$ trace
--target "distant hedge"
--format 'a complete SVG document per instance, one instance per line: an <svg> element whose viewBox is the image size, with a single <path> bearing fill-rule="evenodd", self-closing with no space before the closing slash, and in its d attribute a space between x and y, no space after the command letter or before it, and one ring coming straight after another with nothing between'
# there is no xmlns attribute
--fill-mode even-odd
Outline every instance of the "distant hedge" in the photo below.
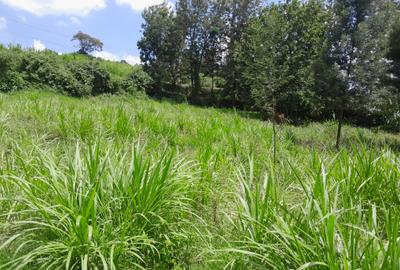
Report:
<svg viewBox="0 0 400 270"><path fill-rule="evenodd" d="M18 46L13 46L6 48L0 45L0 92L8 92L20 90L27 87L34 86L39 86L50 87L67 95L79 97L92 95L107 94L126 93L133 94L137 92L143 92L147 86L151 83L150 77L139 67L133 67L126 64L107 61L98 59L88 56L75 55L61 56L54 52L48 50L39 52L30 49L25 50Z"/></svg>

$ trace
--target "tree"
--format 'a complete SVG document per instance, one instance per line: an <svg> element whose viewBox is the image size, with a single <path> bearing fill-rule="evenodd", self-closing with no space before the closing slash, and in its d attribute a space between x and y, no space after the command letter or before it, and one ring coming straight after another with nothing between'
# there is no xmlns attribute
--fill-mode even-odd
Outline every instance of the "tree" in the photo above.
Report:
<svg viewBox="0 0 400 270"><path fill-rule="evenodd" d="M393 73L392 80L394 85L398 88L400 88L400 19L394 26L390 36L390 49L388 53L388 58L392 60L393 61L392 70L392 75Z"/></svg>
<svg viewBox="0 0 400 270"><path fill-rule="evenodd" d="M186 35L185 57L186 57L188 63L191 85L191 91L190 95L192 100L196 100L201 90L201 79L200 75L205 53L209 43L208 35L210 34L207 27L207 23L209 19L210 3L208 0L179 0L177 3L177 15Z"/></svg>
<svg viewBox="0 0 400 270"><path fill-rule="evenodd" d="M171 84L173 88L177 87L178 80L181 75L183 67L182 61L185 33L180 24L177 20L179 19L169 7L166 3L154 6L144 10L142 15L145 22L142 26L143 32L143 38L137 43L140 50L140 56L145 70L152 78L154 82L154 94L160 94L164 91L168 84Z"/></svg>
<svg viewBox="0 0 400 270"><path fill-rule="evenodd" d="M226 1L214 1L211 6L208 18L205 22L205 27L208 34L206 37L208 39L206 43L207 45L205 48L203 64L203 72L205 76L211 77L211 93L214 89L214 80L215 76L221 75L222 68L223 64L223 56L225 48L226 41L225 32L226 24L224 18L225 13L226 15Z"/></svg>
<svg viewBox="0 0 400 270"><path fill-rule="evenodd" d="M396 88L400 89L400 20L398 19L394 25L392 30L390 34L390 41L389 45L388 58L392 61L391 74L392 74L391 79L393 84Z"/></svg>
<svg viewBox="0 0 400 270"><path fill-rule="evenodd" d="M400 131L400 19L397 18L394 23L389 36L389 46L387 54L387 58L390 60L390 68L388 74L388 82L387 80L388 87L387 91L383 93L385 102L382 102L383 113L386 119L386 124L391 130L396 131ZM399 8L398 6L394 13L399 14Z"/></svg>
<svg viewBox="0 0 400 270"><path fill-rule="evenodd" d="M102 51L103 47L103 42L98 39L91 36L80 31L74 35L71 41L79 41L79 46L78 44L79 49L78 53L83 54L89 54L95 51Z"/></svg>
<svg viewBox="0 0 400 270"><path fill-rule="evenodd" d="M394 17L398 16L398 0L289 0L267 5L261 0L177 0L174 10L166 4L150 7L144 11L143 37L138 44L145 71L153 78L153 94L171 96L179 93L197 102L207 93L202 90L202 78L211 79L211 91L214 86L214 76L223 77L223 91L206 99L209 105L216 104L250 110L256 109L272 120L281 114L299 124L306 119L327 119L334 114L338 124L336 140L336 146L339 150L344 120L359 124L374 125L388 122L392 115L399 115L398 102L400 78L398 52L398 30L392 23Z"/></svg>
<svg viewBox="0 0 400 270"><path fill-rule="evenodd" d="M356 104L358 91L355 75L355 65L360 61L362 40L359 34L359 27L368 17L370 10L372 0L334 0L331 5L332 17L327 34L327 40L322 60L317 66L320 90L320 95L324 101L325 105L332 109L335 113L338 123L336 142L335 146L339 151L340 145L343 121L345 116L345 112L351 108L352 104Z"/></svg>
<svg viewBox="0 0 400 270"><path fill-rule="evenodd" d="M282 94L278 104L278 109L288 117L297 121L314 116L316 110L314 93L315 81L313 66L319 58L322 51L322 47L325 40L327 13L321 1L315 0L311 0L304 2L297 0L291 0L282 5L280 16L282 16L286 26L283 30L285 34L280 43L282 54L281 64L286 67L283 71L283 75L284 79L280 90Z"/></svg>
<svg viewBox="0 0 400 270"><path fill-rule="evenodd" d="M391 68L391 61L388 60L390 37L393 22L397 15L394 4L392 0L374 0L369 7L368 17L359 25L358 34L359 43L357 57L357 61L353 68L354 78L354 86L357 99L357 102L351 106L352 121L358 124L374 124L384 124L381 118L382 114L382 110L389 106L390 95L387 93L391 91L386 84L387 76Z"/></svg>
<svg viewBox="0 0 400 270"><path fill-rule="evenodd" d="M276 114L277 100L281 94L281 86L285 78L283 77L285 66L280 65L282 58L282 52L280 46L281 42L284 38L285 34L285 22L281 14L281 6L273 5L267 8L263 14L252 22L247 33L244 37L246 41L242 43L242 52L238 51L243 60L244 68L243 76L249 84L251 88L251 95L255 102L256 107L267 117L272 115L273 125L273 153L274 163L276 163L276 155L277 151L276 138L277 135L275 118Z"/></svg>
<svg viewBox="0 0 400 270"><path fill-rule="evenodd" d="M246 81L241 75L244 73L242 59L237 56L237 48L241 46L242 37L247 28L251 18L255 16L259 10L261 0L232 0L230 1L225 1L226 9L226 13L223 19L227 22L225 28L225 35L224 62L222 74L226 82L224 93L224 97L229 105L242 108L250 108L253 104L251 96L248 90L249 87Z"/></svg>
<svg viewBox="0 0 400 270"><path fill-rule="evenodd" d="M313 64L319 56L324 35L324 13L321 5L314 0L303 4L295 0L282 5L273 4L265 8L259 15L251 20L236 52L235 56L243 70L242 77L250 87L250 93L256 109L260 111L273 121L274 139L274 157L276 161L276 123L280 112L297 113L300 105L292 101L294 96L311 99L310 95L306 97L307 90L313 86ZM297 98L299 104L301 99Z"/></svg>
<svg viewBox="0 0 400 270"><path fill-rule="evenodd" d="M295 0L279 5L272 5L264 9L259 16L252 19L236 51L235 56L242 69L242 77L249 86L252 99L256 108L269 116L273 115L271 109L272 95L275 100L274 105L277 111L293 118L300 116L306 117L313 110L314 94L312 90L315 84L313 66L320 55L326 29L325 25L326 15L322 5L317 1L310 1L305 3Z"/></svg>
<svg viewBox="0 0 400 270"><path fill-rule="evenodd" d="M281 44L285 36L285 25L286 23L281 15L281 6L273 5L266 9L259 17L252 20L248 29L243 37L241 44L237 48L235 56L240 60L243 67L243 77L250 86L251 95L254 101L256 108L263 113L266 117L273 116L276 108L277 98L280 94L281 86L285 79L282 75L285 74L284 70L286 67L281 65L283 56L281 48Z"/></svg>

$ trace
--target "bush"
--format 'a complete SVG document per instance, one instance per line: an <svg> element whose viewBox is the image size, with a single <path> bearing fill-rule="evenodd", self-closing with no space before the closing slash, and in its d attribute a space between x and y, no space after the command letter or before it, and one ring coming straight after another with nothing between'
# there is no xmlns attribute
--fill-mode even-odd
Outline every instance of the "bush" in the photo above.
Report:
<svg viewBox="0 0 400 270"><path fill-rule="evenodd" d="M38 52L31 50L24 50L19 46L15 46L7 48L0 47L0 91L6 92L13 91L23 88L29 85L40 87L50 87L57 91L73 96L79 97L91 95L122 93L132 94L140 92L144 92L148 88L152 81L148 74L143 71L141 67L133 67L129 65L109 61L97 60L89 56L82 56L71 54L60 56L57 53L47 50L43 52Z"/></svg>
<svg viewBox="0 0 400 270"><path fill-rule="evenodd" d="M150 87L150 86L153 82L150 76L140 67L136 67L133 72L130 76L130 81L131 79L136 87L137 91L144 91Z"/></svg>
<svg viewBox="0 0 400 270"><path fill-rule="evenodd" d="M37 83L46 85L72 96L84 96L90 94L90 88L86 85L78 81L73 74L63 63L60 59L58 59L56 54L51 52L36 52L30 51L25 54L23 58L21 69L25 76L26 80L33 83Z"/></svg>
<svg viewBox="0 0 400 270"><path fill-rule="evenodd" d="M96 62L90 61L92 62L70 63L69 62L68 67L76 79L82 84L89 88L90 94L95 95L103 94L108 93L114 93L116 92L112 85L110 75L108 71L103 68Z"/></svg>
<svg viewBox="0 0 400 270"><path fill-rule="evenodd" d="M129 79L125 79L117 78L112 81L112 87L116 92L124 94L125 93L129 94L133 94L137 92L137 90L136 86L133 81Z"/></svg>
<svg viewBox="0 0 400 270"><path fill-rule="evenodd" d="M24 88L29 84L24 81L24 80L21 74L15 71L10 70L4 73L0 73L0 92L11 92L23 89Z"/></svg>
<svg viewBox="0 0 400 270"><path fill-rule="evenodd" d="M15 53L11 50L0 49L0 74L3 74L11 70L14 71L18 70L21 64L22 58L21 59L21 54Z"/></svg>
<svg viewBox="0 0 400 270"><path fill-rule="evenodd" d="M123 78L119 77L114 79L113 82L113 87L115 91L116 92L121 93L134 94L140 92L145 92L146 89L151 85L152 81L152 80L148 74L141 69L143 68L134 68L132 73L131 74L128 78Z"/></svg>
<svg viewBox="0 0 400 270"><path fill-rule="evenodd" d="M400 108L398 104L396 109L395 105L391 107L392 110L386 114L386 120L385 127L389 130L395 132L400 132Z"/></svg>
<svg viewBox="0 0 400 270"><path fill-rule="evenodd" d="M91 61L67 62L54 53L50 52L29 52L24 55L21 69L27 80L34 83L38 83L52 87L69 95L78 96L96 95L116 92L112 87L110 75L108 71L100 66L97 61Z"/></svg>
<svg viewBox="0 0 400 270"><path fill-rule="evenodd" d="M0 53L0 92L9 92L18 90L24 87L26 84L22 76L18 71L21 64L21 56L10 50L6 50L3 48L1 48Z"/></svg>
<svg viewBox="0 0 400 270"><path fill-rule="evenodd" d="M88 70L91 74L93 79L93 83L92 94L94 95L108 93L112 93L116 92L111 86L111 81L109 72L103 68L102 68L96 63L88 63L86 66Z"/></svg>

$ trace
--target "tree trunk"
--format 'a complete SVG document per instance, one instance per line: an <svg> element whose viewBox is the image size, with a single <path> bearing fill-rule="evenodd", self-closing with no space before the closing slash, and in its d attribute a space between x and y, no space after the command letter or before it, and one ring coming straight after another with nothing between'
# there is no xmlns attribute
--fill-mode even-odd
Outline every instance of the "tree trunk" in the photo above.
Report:
<svg viewBox="0 0 400 270"><path fill-rule="evenodd" d="M191 97L193 101L196 101L199 95L199 93L201 89L201 85L200 72L199 68L196 68L193 74L192 73L193 82L192 89L192 93Z"/></svg>
<svg viewBox="0 0 400 270"><path fill-rule="evenodd" d="M343 112L342 110L338 116L338 127L337 131L336 144L335 146L338 152L340 150L341 136L342 131L343 117Z"/></svg>
<svg viewBox="0 0 400 270"><path fill-rule="evenodd" d="M214 90L214 76L212 73L211 80L211 84L212 82L211 89L211 94L213 94Z"/></svg>

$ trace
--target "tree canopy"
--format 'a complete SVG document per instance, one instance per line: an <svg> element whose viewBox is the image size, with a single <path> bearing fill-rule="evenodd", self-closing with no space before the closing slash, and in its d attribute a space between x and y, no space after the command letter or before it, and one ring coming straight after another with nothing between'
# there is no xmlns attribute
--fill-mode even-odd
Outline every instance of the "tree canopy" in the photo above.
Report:
<svg viewBox="0 0 400 270"><path fill-rule="evenodd" d="M80 31L74 35L71 41L79 41L79 46L78 44L79 49L78 53L83 54L89 54L95 51L102 51L103 47L103 42L100 40L87 34Z"/></svg>

